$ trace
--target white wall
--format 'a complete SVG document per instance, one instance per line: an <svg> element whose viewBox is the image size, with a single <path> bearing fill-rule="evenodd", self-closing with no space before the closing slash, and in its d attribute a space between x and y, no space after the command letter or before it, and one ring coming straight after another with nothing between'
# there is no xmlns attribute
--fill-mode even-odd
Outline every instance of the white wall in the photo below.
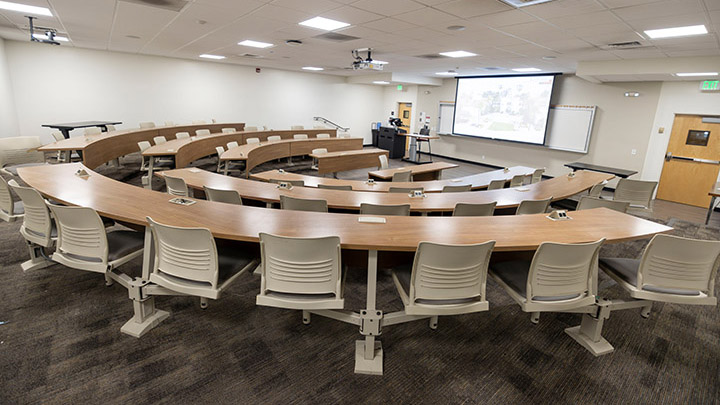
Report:
<svg viewBox="0 0 720 405"><path fill-rule="evenodd" d="M370 123L385 115L382 110L383 88L375 85L347 84L343 77L265 69L259 74L251 67L141 55L109 52L6 40L5 45L20 131L22 135L43 135L48 142L50 130L40 126L47 123L92 120L121 120L123 129L137 127L140 121L154 121L160 124L167 120L183 123L214 118L219 122L239 121L251 125L265 125L280 130L298 124L313 127L312 116L322 116L349 128L352 135L365 137L366 143L371 143Z"/></svg>
<svg viewBox="0 0 720 405"><path fill-rule="evenodd" d="M675 114L697 114L720 115L720 93L704 93L699 90L700 82L691 81L687 82L664 82L661 89L661 93L648 142L648 153L643 168L642 179L658 181L661 175L664 159L672 129ZM660 127L664 128L664 133L658 133Z"/></svg>
<svg viewBox="0 0 720 405"><path fill-rule="evenodd" d="M0 137L10 137L18 135L18 131L17 118L15 104L10 77L7 61L5 45L6 43L4 39L0 38Z"/></svg>
<svg viewBox="0 0 720 405"><path fill-rule="evenodd" d="M588 154L559 151L537 146L456 136L443 136L432 144L433 152L442 155L501 166L524 165L536 167L546 167L548 175L559 175L569 172L564 163L577 161L642 171L648 144L648 139L660 93L661 84L657 82L644 82L593 84L577 77L564 75L558 79L551 104L582 105L598 105ZM437 128L439 101L454 101L456 79L446 79L441 87L421 86L418 92L418 108L431 116L432 127ZM624 97L624 92L629 90L641 92L641 97L635 98ZM634 148L637 154L630 154Z"/></svg>

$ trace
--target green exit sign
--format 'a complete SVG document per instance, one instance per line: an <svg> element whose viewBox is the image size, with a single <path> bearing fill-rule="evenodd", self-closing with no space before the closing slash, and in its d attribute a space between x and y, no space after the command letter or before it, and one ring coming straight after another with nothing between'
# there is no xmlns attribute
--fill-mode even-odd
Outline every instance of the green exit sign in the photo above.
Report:
<svg viewBox="0 0 720 405"><path fill-rule="evenodd" d="M720 80L707 80L702 82L701 83L700 90L703 91L719 91L720 89Z"/></svg>

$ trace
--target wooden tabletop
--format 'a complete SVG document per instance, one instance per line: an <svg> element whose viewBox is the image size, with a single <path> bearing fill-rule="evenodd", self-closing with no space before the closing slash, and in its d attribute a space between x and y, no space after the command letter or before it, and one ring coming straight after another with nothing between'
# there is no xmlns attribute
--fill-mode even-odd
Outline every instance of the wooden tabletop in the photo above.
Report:
<svg viewBox="0 0 720 405"><path fill-rule="evenodd" d="M177 177L183 178L188 186L197 189L207 186L213 188L235 190L244 198L266 202L279 203L281 194L298 198L326 200L330 208L338 209L359 210L362 203L390 205L410 204L412 212L452 212L457 202L470 203L486 203L496 201L498 209L516 207L523 200L552 198L558 200L574 195L590 188L594 185L610 179L613 175L585 171L577 172L574 177L562 176L525 186L498 190L478 191L451 193L436 193L428 194L424 197L412 197L404 193L385 193L320 189L305 187L294 187L290 190L281 189L275 184L231 177L195 168L172 170L158 173L158 175L168 174Z"/></svg>
<svg viewBox="0 0 720 405"><path fill-rule="evenodd" d="M429 140L440 139L440 137L436 135L426 135L416 134L398 133L397 135L403 136L420 139L423 140Z"/></svg>
<svg viewBox="0 0 720 405"><path fill-rule="evenodd" d="M320 184L329 185L350 185L354 191L388 192L390 187L423 187L426 193L442 192L444 186L470 185L472 190L486 189L490 182L494 180L503 180L508 181L517 175L529 176L534 172L534 168L522 166L513 166L506 171L502 169L452 179L425 181L401 182L376 182L368 184L366 180L347 180L299 174L272 170L250 175L252 179L267 181L274 179L283 180L303 180L306 187L316 187Z"/></svg>
<svg viewBox="0 0 720 405"><path fill-rule="evenodd" d="M380 153L387 152L387 151L381 149L375 148L366 148L366 149L343 151L330 152L321 154L311 154L308 156L318 159L332 158L349 156L364 155Z"/></svg>
<svg viewBox="0 0 720 405"><path fill-rule="evenodd" d="M91 207L104 216L138 225L146 225L146 215L161 223L177 226L208 228L217 238L258 242L260 232L295 237L316 237L334 235L340 237L342 247L349 249L393 251L414 251L420 241L461 244L475 243L496 240L495 251L532 250L547 241L570 243L590 242L605 237L609 243L649 237L657 233L670 232L672 228L608 209L602 208L571 213L572 221L551 221L543 214L519 216L471 217L386 217L387 224L358 223L358 215L289 211L235 205L199 200L192 206L182 206L170 203L168 194L141 188L110 179L85 168L91 176L84 179L73 174L84 165L73 163L20 168L19 175L26 183L48 197L70 205Z"/></svg>
<svg viewBox="0 0 720 405"><path fill-rule="evenodd" d="M392 168L367 172L369 177L387 180L392 179L393 175L398 172L411 171L413 175L435 172L458 167L459 165L447 162L435 162L431 163L417 165L407 166L399 168Z"/></svg>

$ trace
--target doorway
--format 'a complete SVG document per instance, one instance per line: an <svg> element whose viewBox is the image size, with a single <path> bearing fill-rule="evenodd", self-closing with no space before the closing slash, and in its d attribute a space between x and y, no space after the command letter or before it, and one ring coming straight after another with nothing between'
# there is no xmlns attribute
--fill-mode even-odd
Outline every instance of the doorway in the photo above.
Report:
<svg viewBox="0 0 720 405"><path fill-rule="evenodd" d="M708 192L712 190L717 180L720 169L720 124L703 122L703 116L679 114L675 116L657 193L658 199L706 208L711 200Z"/></svg>
<svg viewBox="0 0 720 405"><path fill-rule="evenodd" d="M403 129L409 134L411 133L410 129L412 122L412 103L403 102L399 102L397 110L398 112L398 116L402 121L403 125L397 128ZM405 136L405 150L407 154L410 138Z"/></svg>

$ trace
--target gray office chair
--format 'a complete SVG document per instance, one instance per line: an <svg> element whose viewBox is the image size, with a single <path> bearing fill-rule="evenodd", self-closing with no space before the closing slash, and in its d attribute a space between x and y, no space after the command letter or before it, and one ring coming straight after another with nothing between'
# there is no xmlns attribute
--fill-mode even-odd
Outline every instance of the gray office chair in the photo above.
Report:
<svg viewBox="0 0 720 405"><path fill-rule="evenodd" d="M384 155L379 155L378 157L380 165L379 164L378 169L382 170L390 168L389 167L389 163L388 158L387 156L383 154Z"/></svg>
<svg viewBox="0 0 720 405"><path fill-rule="evenodd" d="M274 142L282 140L282 137L277 135L272 135L267 137L267 141L272 142Z"/></svg>
<svg viewBox="0 0 720 405"><path fill-rule="evenodd" d="M308 135L306 134L294 134L293 137L293 139L298 140L304 140L308 139Z"/></svg>
<svg viewBox="0 0 720 405"><path fill-rule="evenodd" d="M522 215L544 213L546 212L553 197L550 197L546 199L536 200L522 200L518 207L517 206L516 215Z"/></svg>
<svg viewBox="0 0 720 405"><path fill-rule="evenodd" d="M304 199L286 196L287 195L280 195L280 201L281 209L288 210L304 211L319 212L328 212L327 201L318 199Z"/></svg>
<svg viewBox="0 0 720 405"><path fill-rule="evenodd" d="M443 193L454 192L467 192L472 190L472 185L468 184L464 185L447 185L443 187L442 191Z"/></svg>
<svg viewBox="0 0 720 405"><path fill-rule="evenodd" d="M208 129L199 129L195 131L196 135L197 136L199 137L211 135L211 131Z"/></svg>
<svg viewBox="0 0 720 405"><path fill-rule="evenodd" d="M225 203L237 205L243 205L242 199L239 193L235 190L227 190L212 188L207 186L203 186L206 197L208 201L212 201Z"/></svg>
<svg viewBox="0 0 720 405"><path fill-rule="evenodd" d="M534 184L539 182L542 180L542 176L545 170L546 169L542 168L540 169L536 169L533 173L531 177L531 184Z"/></svg>
<svg viewBox="0 0 720 405"><path fill-rule="evenodd" d="M300 125L294 125L289 128L292 130L303 130L304 128L304 126Z"/></svg>
<svg viewBox="0 0 720 405"><path fill-rule="evenodd" d="M237 132L235 128L222 128L221 131L223 133L233 133Z"/></svg>
<svg viewBox="0 0 720 405"><path fill-rule="evenodd" d="M424 187L389 187L388 192L393 193L404 193L409 194L415 191L424 191Z"/></svg>
<svg viewBox="0 0 720 405"><path fill-rule="evenodd" d="M154 128L156 127L154 122L141 122L139 125L141 129L147 129Z"/></svg>
<svg viewBox="0 0 720 405"><path fill-rule="evenodd" d="M495 190L504 188L506 183L506 180L502 179L498 180L492 180L489 184L487 188L489 190Z"/></svg>
<svg viewBox="0 0 720 405"><path fill-rule="evenodd" d="M621 212L626 213L629 206L628 202L609 200L587 196L582 196L575 210L584 210L602 207L608 208L614 210Z"/></svg>
<svg viewBox="0 0 720 405"><path fill-rule="evenodd" d="M155 145L159 145L163 144L167 142L167 139L164 137L166 136L155 136L153 139L153 143L154 141Z"/></svg>
<svg viewBox="0 0 720 405"><path fill-rule="evenodd" d="M174 196L185 197L189 197L189 190L184 180L184 179L167 175L163 176L166 184L166 189L167 193Z"/></svg>
<svg viewBox="0 0 720 405"><path fill-rule="evenodd" d="M318 188L321 189L341 190L344 191L351 191L353 190L351 185L338 185L322 184L318 184Z"/></svg>
<svg viewBox="0 0 720 405"><path fill-rule="evenodd" d="M23 217L24 213L24 208L21 201L16 201L12 193L8 184L4 178L0 175L0 219L9 222L13 222L18 219Z"/></svg>
<svg viewBox="0 0 720 405"><path fill-rule="evenodd" d="M176 139L189 139L190 137L190 133L188 132L177 132L176 135Z"/></svg>
<svg viewBox="0 0 720 405"><path fill-rule="evenodd" d="M401 216L410 216L410 204L394 205L382 205L366 203L361 203L360 208L360 215L378 215Z"/></svg>
<svg viewBox="0 0 720 405"><path fill-rule="evenodd" d="M330 134L326 133L318 133L316 136L316 138L320 139L329 138L331 137Z"/></svg>
<svg viewBox="0 0 720 405"><path fill-rule="evenodd" d="M260 143L260 139L256 137L251 137L253 138L247 138L246 140L246 144L256 144Z"/></svg>
<svg viewBox="0 0 720 405"><path fill-rule="evenodd" d="M412 173L409 169L405 171L399 171L394 173L391 180L393 182L408 182L412 181Z"/></svg>
<svg viewBox="0 0 720 405"><path fill-rule="evenodd" d="M86 136L90 136L99 135L103 132L102 131L100 127L89 127L84 129L84 135Z"/></svg>
<svg viewBox="0 0 720 405"><path fill-rule="evenodd" d="M497 202L492 202L488 203L482 203L478 204L472 203L456 203L452 215L455 216L493 216L494 212Z"/></svg>
<svg viewBox="0 0 720 405"><path fill-rule="evenodd" d="M651 205L653 194L659 182L651 181L632 180L623 178L618 181L612 200L629 202L630 207L639 207L647 209L651 209Z"/></svg>
<svg viewBox="0 0 720 405"><path fill-rule="evenodd" d="M37 190L27 187L19 186L15 180L11 180L7 183L22 201L26 211L23 219L23 223L20 228L20 232L26 242L28 248L30 259L20 264L24 272L43 268L53 264L46 255L44 249L53 247L57 238L57 230L44 199Z"/></svg>
<svg viewBox="0 0 720 405"><path fill-rule="evenodd" d="M602 182L597 184L591 187L588 194L591 197L600 198L600 197L606 183L608 182L604 181Z"/></svg>
<svg viewBox="0 0 720 405"><path fill-rule="evenodd" d="M245 126L244 129L245 132L256 132L258 131L258 127L256 126Z"/></svg>
<svg viewBox="0 0 720 405"><path fill-rule="evenodd" d="M524 175L516 175L512 177L509 187L515 187L522 186L524 181L525 177Z"/></svg>

